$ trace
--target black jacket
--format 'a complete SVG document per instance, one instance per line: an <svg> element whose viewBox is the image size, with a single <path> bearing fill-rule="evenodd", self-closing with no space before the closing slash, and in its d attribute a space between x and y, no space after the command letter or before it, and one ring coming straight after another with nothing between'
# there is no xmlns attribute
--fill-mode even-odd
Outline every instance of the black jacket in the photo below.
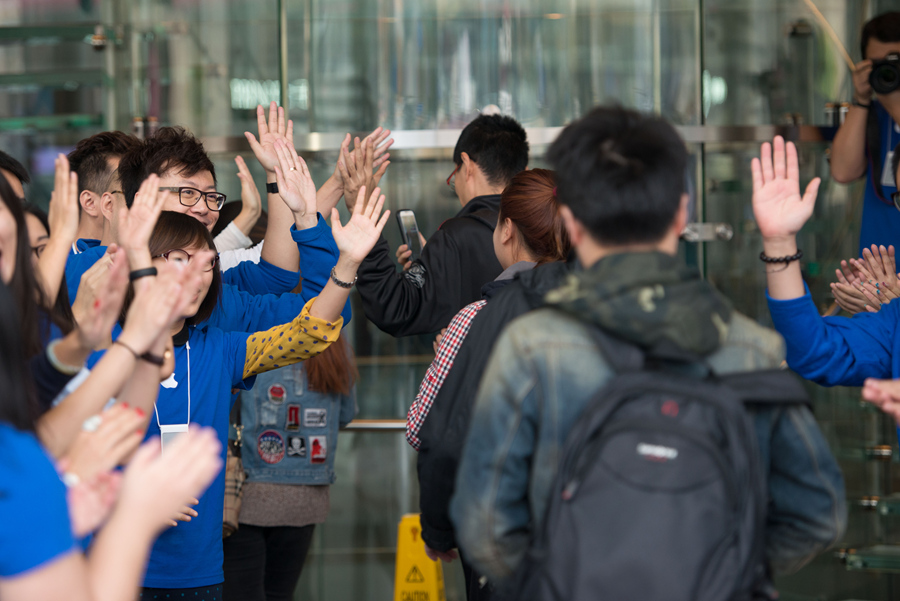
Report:
<svg viewBox="0 0 900 601"><path fill-rule="evenodd" d="M456 313L470 303L481 299L481 287L498 276L503 271L494 253L492 235L498 216L500 195L474 197L456 216L443 223L427 242L419 259L409 271L398 273L394 257L385 239L381 238L359 268L357 286L366 316L381 330L396 337L435 332L447 326Z"/></svg>
<svg viewBox="0 0 900 601"><path fill-rule="evenodd" d="M485 286L487 305L476 315L447 375L419 432L420 446L417 465L420 491L422 538L429 547L442 552L456 547L454 531L449 515L449 503L453 493L458 464L469 427L470 416L482 375L497 339L507 324L517 317L542 305L546 293L562 285L571 268L567 263L556 262L543 265L522 273L502 288L490 285Z"/></svg>

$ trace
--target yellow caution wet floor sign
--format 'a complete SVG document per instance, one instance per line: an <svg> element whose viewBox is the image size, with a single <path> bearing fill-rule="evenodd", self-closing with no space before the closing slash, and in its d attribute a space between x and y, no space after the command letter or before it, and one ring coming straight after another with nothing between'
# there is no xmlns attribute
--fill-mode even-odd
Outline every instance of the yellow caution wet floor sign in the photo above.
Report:
<svg viewBox="0 0 900 601"><path fill-rule="evenodd" d="M402 517L399 527L396 563L394 601L444 601L445 597L441 561L431 561L426 555L421 535L420 519L418 514L407 514Z"/></svg>

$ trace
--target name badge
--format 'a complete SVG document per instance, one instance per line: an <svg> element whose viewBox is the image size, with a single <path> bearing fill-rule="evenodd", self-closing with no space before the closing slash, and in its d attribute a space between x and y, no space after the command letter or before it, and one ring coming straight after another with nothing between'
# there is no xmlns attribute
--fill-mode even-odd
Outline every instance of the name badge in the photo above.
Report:
<svg viewBox="0 0 900 601"><path fill-rule="evenodd" d="M180 434L188 432L189 424L167 424L160 426L161 438L161 444L162 452L165 452L167 445L171 444L174 439Z"/></svg>

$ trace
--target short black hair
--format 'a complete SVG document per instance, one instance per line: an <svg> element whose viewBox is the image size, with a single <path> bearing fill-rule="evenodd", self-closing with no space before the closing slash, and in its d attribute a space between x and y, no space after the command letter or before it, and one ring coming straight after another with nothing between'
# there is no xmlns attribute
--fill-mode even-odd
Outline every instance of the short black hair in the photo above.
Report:
<svg viewBox="0 0 900 601"><path fill-rule="evenodd" d="M109 166L109 158L120 157L140 145L140 140L134 136L120 131L108 131L99 133L79 141L71 152L67 155L71 170L78 174L79 192L86 190L99 194L106 192L113 171Z"/></svg>
<svg viewBox="0 0 900 601"><path fill-rule="evenodd" d="M662 118L615 106L596 108L564 129L548 150L547 159L557 172L557 192L560 202L569 206L573 214L598 242L616 245L657 242L662 239L673 222L685 190L685 176L688 156L685 144L672 126Z"/></svg>
<svg viewBox="0 0 900 601"><path fill-rule="evenodd" d="M866 59L867 45L872 38L885 43L900 42L900 12L888 12L875 17L866 22L862 30L860 42L861 52L862 59Z"/></svg>
<svg viewBox="0 0 900 601"><path fill-rule="evenodd" d="M215 168L200 141L184 128L176 127L161 127L155 135L145 140L121 158L118 171L127 206L130 208L136 194L144 180L152 174L161 175L173 168L187 178L203 171L209 171L216 182Z"/></svg>
<svg viewBox="0 0 900 601"><path fill-rule="evenodd" d="M9 172L19 179L22 184L29 184L31 181L30 175L24 166L20 162L4 151L0 150L0 168Z"/></svg>
<svg viewBox="0 0 900 601"><path fill-rule="evenodd" d="M467 125L463 130L456 144L453 155L453 161L458 166L462 165L461 153L465 152L478 166L492 185L506 187L515 175L527 167L529 155L529 146L526 133L522 126L513 118L500 115L481 115Z"/></svg>

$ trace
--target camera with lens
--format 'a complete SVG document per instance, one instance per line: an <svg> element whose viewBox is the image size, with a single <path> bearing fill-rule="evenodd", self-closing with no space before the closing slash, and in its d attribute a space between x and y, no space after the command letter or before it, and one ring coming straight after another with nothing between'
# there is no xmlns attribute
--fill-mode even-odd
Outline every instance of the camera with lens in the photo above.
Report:
<svg viewBox="0 0 900 601"><path fill-rule="evenodd" d="M884 59L872 61L872 70L869 77L870 84L875 93L880 94L887 94L895 91L900 88L900 54L896 53L892 53L887 55Z"/></svg>

